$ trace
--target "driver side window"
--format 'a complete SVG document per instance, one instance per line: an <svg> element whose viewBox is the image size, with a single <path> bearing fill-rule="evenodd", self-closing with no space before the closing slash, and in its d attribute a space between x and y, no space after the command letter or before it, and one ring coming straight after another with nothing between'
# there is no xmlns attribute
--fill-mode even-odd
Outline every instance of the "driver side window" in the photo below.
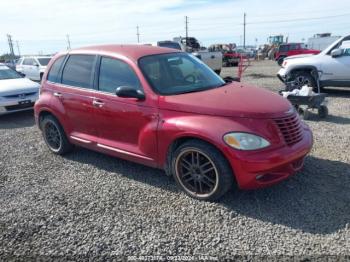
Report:
<svg viewBox="0 0 350 262"><path fill-rule="evenodd" d="M127 86L136 88L141 90L141 85L137 76L131 67L126 63L120 60L106 57L102 57L100 67L99 80L98 84L100 89L98 90L114 94L117 88L121 86Z"/></svg>

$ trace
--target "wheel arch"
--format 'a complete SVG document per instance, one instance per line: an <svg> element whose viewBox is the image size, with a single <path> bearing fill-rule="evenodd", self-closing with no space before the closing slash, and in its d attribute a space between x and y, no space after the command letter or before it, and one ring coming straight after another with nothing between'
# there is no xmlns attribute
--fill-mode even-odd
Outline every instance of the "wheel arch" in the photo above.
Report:
<svg viewBox="0 0 350 262"><path fill-rule="evenodd" d="M225 154L216 143L212 140L202 136L195 134L184 134L182 135L177 137L173 139L169 145L168 145L166 153L166 157L164 165L164 169L167 175L171 176L171 163L172 155L179 146L189 141L193 140L202 142L214 147L223 157L228 163L231 168L233 175L234 173L233 167L230 164Z"/></svg>

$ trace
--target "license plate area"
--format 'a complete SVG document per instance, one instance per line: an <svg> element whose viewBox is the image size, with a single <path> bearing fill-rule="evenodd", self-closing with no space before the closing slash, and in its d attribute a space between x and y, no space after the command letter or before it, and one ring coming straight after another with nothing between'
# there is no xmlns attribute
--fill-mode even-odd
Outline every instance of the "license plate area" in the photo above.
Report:
<svg viewBox="0 0 350 262"><path fill-rule="evenodd" d="M31 100L22 100L24 101L19 101L18 104L21 105L26 105L31 103Z"/></svg>

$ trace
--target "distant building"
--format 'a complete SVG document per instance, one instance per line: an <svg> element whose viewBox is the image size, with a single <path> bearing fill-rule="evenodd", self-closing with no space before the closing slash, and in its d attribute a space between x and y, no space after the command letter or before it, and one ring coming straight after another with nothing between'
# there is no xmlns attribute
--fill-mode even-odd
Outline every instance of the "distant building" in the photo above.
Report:
<svg viewBox="0 0 350 262"><path fill-rule="evenodd" d="M331 36L331 33L322 33L320 34L316 34L312 37L308 39L307 46L307 47L311 49L322 50L329 46L331 44L335 41L341 37L342 36Z"/></svg>

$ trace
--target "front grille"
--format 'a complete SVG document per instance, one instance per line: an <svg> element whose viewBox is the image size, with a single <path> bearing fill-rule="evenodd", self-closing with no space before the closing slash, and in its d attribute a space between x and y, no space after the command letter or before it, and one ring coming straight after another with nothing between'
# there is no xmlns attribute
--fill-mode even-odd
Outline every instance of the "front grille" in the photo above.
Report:
<svg viewBox="0 0 350 262"><path fill-rule="evenodd" d="M15 105L9 106L5 106L5 109L8 111L13 111L27 108L31 108L34 107L34 103L24 103L26 104Z"/></svg>
<svg viewBox="0 0 350 262"><path fill-rule="evenodd" d="M20 98L22 99L27 97L25 96L31 96L36 94L38 92L32 92L28 93L24 93L11 95L3 96L5 98Z"/></svg>
<svg viewBox="0 0 350 262"><path fill-rule="evenodd" d="M292 145L297 143L302 140L303 133L301 123L299 118L297 114L296 113L291 116L283 118L277 119L275 119L275 123L276 123L281 133L282 134L287 145Z"/></svg>

